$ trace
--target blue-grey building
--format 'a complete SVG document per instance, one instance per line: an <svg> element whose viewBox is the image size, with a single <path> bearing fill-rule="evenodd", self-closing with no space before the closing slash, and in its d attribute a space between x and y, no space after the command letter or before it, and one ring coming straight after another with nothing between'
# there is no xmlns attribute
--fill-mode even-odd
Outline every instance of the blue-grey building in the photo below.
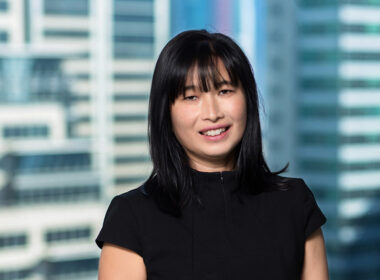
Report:
<svg viewBox="0 0 380 280"><path fill-rule="evenodd" d="M0 279L96 279L98 258L100 251L95 245L94 240L103 220L106 207L114 195L138 186L150 175L151 165L147 142L147 111L151 77L157 54L169 37L169 0L26 0L22 1L0 0L0 225Z"/></svg>

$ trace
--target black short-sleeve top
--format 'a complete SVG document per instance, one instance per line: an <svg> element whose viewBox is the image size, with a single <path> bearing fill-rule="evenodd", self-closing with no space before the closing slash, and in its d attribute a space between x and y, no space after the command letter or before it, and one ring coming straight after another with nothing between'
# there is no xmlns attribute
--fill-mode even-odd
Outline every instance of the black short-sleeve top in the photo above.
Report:
<svg viewBox="0 0 380 280"><path fill-rule="evenodd" d="M293 280L300 279L304 256L304 245L307 237L326 222L326 218L318 206L312 192L302 178L289 178L289 190L265 192L254 195L245 194L238 197L232 191L236 186L236 171L210 172L192 170L192 174L201 190L199 194L202 200L202 206L194 205L184 209L183 215L179 218L162 211L150 196L146 195L143 185L113 198L106 213L103 225L96 239L96 243L101 249L105 241L106 242L130 249L142 256L146 267L148 280L193 280L262 279Z"/></svg>

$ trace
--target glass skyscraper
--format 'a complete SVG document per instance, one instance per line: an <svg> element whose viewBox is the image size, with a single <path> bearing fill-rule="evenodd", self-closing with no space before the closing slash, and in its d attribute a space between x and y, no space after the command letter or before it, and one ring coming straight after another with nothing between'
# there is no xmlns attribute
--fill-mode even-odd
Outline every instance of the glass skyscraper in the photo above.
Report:
<svg viewBox="0 0 380 280"><path fill-rule="evenodd" d="M268 76L267 91L270 98L271 116L268 132L272 135L269 144L273 159L291 157L292 173L303 177L313 191L321 208L326 215L328 220L324 228L330 275L332 280L363 279L370 280L379 279L380 275L380 213L378 205L380 198L380 122L379 76L380 8L380 1L326 1L300 0L291 5L282 1L270 0L267 4L267 46Z"/></svg>
<svg viewBox="0 0 380 280"><path fill-rule="evenodd" d="M100 251L95 245L94 240L103 220L106 208L112 196L138 186L145 180L151 171L151 166L147 142L147 111L151 77L157 52L168 39L169 1L165 0L26 0L22 1L0 0L0 224L0 279L96 279L98 260Z"/></svg>

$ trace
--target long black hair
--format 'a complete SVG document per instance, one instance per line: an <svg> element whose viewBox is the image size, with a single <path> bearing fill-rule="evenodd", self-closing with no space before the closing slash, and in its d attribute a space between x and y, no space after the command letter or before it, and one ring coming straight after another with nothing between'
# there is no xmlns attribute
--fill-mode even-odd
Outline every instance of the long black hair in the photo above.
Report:
<svg viewBox="0 0 380 280"><path fill-rule="evenodd" d="M252 194L275 189L286 189L286 177L277 176L288 168L289 162L280 170L276 172L271 172L264 159L262 148L262 139L259 115L259 104L257 87L252 68L247 58L239 46L229 37L220 33L210 33L205 30L190 30L178 34L168 42L159 55L153 74L149 101L148 122L148 130L149 150L153 166L152 172L144 185L146 193L155 193L155 198L159 200L162 209L179 217L183 208L192 201L200 201L191 177L191 169L188 156L172 131L172 125L170 111L170 106L180 94L184 94L186 78L197 67L199 84L202 91L207 91L210 81L216 84L218 78L216 60L220 59L224 64L233 85L240 83L246 98L247 114L246 128L241 140L235 149L235 168L239 182L239 190Z"/></svg>

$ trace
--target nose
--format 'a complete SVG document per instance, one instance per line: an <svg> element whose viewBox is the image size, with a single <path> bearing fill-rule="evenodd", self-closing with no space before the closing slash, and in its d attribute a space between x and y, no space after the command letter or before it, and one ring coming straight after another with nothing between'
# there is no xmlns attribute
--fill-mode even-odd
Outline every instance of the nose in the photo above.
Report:
<svg viewBox="0 0 380 280"><path fill-rule="evenodd" d="M223 118L224 114L223 114L221 106L215 96L213 95L204 94L204 97L202 101L201 111L202 117L203 120L207 120L216 121L220 118Z"/></svg>

